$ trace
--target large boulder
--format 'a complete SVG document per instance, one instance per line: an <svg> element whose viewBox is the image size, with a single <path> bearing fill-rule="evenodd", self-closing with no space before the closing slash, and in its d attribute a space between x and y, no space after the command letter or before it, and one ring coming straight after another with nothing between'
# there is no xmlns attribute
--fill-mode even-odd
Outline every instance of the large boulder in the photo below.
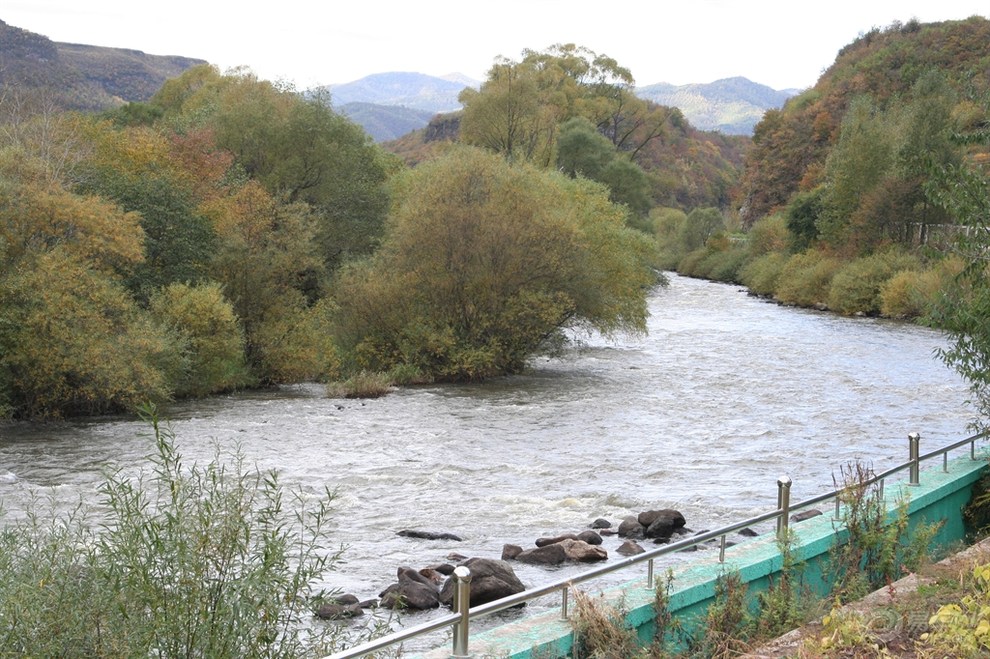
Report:
<svg viewBox="0 0 990 659"><path fill-rule="evenodd" d="M546 537L538 538L535 542L536 547L542 547L562 542L564 540L574 540L579 539L577 535L571 533L569 534L565 534L553 537Z"/></svg>
<svg viewBox="0 0 990 659"><path fill-rule="evenodd" d="M636 516L627 516L620 524L618 528L618 533L619 537L636 538L643 538L645 533L645 528L638 520Z"/></svg>
<svg viewBox="0 0 990 659"><path fill-rule="evenodd" d="M579 562L594 562L607 560L608 557L607 552L603 547L595 545L579 540L567 540L552 546L558 546L562 548L567 559Z"/></svg>
<svg viewBox="0 0 990 659"><path fill-rule="evenodd" d="M472 558L461 563L470 570L472 577L470 588L470 606L476 606L512 595L524 591L525 587L515 574L510 565L505 561L483 558ZM448 607L452 604L456 583L456 579L452 577L446 580L440 592L440 602Z"/></svg>
<svg viewBox="0 0 990 659"><path fill-rule="evenodd" d="M327 600L320 605L315 614L318 617L325 620L340 620L347 619L364 615L364 611L357 597L351 594L341 594Z"/></svg>
<svg viewBox="0 0 990 659"><path fill-rule="evenodd" d="M398 582L389 586L380 595L380 607L393 609L400 608L416 610L425 610L438 607L440 602L437 588L428 578L409 568L398 568Z"/></svg>
<svg viewBox="0 0 990 659"><path fill-rule="evenodd" d="M623 543L616 551L621 555L630 556L646 552L645 549L635 541L627 539Z"/></svg>
<svg viewBox="0 0 990 659"><path fill-rule="evenodd" d="M563 541L537 547L537 548L525 550L516 555L514 559L520 562L538 565L559 565L565 562L568 558L566 550L564 546L564 542L576 542L573 540L565 540Z"/></svg>
<svg viewBox="0 0 990 659"><path fill-rule="evenodd" d="M553 544L560 543L566 540L577 540L586 542L593 545L598 545L602 544L602 537L596 532L592 530L585 530L578 534L570 533L552 537L545 537L537 539L535 543L537 547L542 547Z"/></svg>
<svg viewBox="0 0 990 659"><path fill-rule="evenodd" d="M797 522L804 521L811 518L823 515L822 511L815 509L811 509L799 512L794 514L790 516L790 522Z"/></svg>
<svg viewBox="0 0 990 659"><path fill-rule="evenodd" d="M578 534L576 539L587 543L591 545L602 545L603 540L600 534L592 530L587 530Z"/></svg>
<svg viewBox="0 0 990 659"><path fill-rule="evenodd" d="M664 510L649 511L641 513L638 517L639 523L646 527L645 537L649 538L669 538L677 531L685 526L686 522L682 514L678 511L671 509L662 509Z"/></svg>
<svg viewBox="0 0 990 659"><path fill-rule="evenodd" d="M364 612L361 606L357 603L351 604L323 603L317 610L315 615L322 620L343 620L363 616Z"/></svg>

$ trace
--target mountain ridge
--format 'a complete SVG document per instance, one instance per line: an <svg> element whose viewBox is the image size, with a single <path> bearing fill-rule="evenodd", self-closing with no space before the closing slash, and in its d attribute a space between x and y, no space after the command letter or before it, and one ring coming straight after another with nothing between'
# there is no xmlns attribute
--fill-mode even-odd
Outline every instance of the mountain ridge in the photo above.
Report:
<svg viewBox="0 0 990 659"><path fill-rule="evenodd" d="M777 90L740 76L708 82L682 85L661 82L636 88L634 93L641 98L679 109L693 126L701 130L716 131L731 135L752 135L753 129L768 109L778 109L799 90ZM437 114L459 110L458 94L467 86L480 87L481 83L456 73L441 77L411 72L385 72L370 75L352 82L327 85L321 88L329 90L333 104L342 109L354 104L361 104L361 114L350 115L359 123L377 124L379 133L385 119L379 115L395 115L395 106ZM423 128L428 120L415 127Z"/></svg>
<svg viewBox="0 0 990 659"><path fill-rule="evenodd" d="M14 84L28 90L54 91L58 105L73 110L97 111L119 106L128 102L148 101L166 80L193 66L207 64L206 60L174 55L150 55L138 50L56 42L45 36L12 26L0 20L0 86Z"/></svg>

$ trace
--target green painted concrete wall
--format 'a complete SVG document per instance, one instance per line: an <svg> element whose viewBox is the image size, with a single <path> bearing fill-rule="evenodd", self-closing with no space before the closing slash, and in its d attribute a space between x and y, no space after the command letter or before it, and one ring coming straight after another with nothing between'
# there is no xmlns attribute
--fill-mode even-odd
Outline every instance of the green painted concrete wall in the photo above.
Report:
<svg viewBox="0 0 990 659"><path fill-rule="evenodd" d="M774 534L768 534L726 549L725 564L720 564L716 552L674 569L669 595L669 608L682 628L689 631L698 628L714 598L717 577L727 572L738 572L752 601L780 570L783 562ZM961 509L970 500L973 486L987 467L985 456L972 460L967 456L949 461L947 474L939 466L922 470L918 487L904 483L888 484L885 495L889 518L895 519L899 503L906 502L909 519L909 532L922 524L944 522L931 546L935 553L961 543L965 535ZM558 610L533 616L471 636L469 653L477 659L543 659L566 656L574 643L571 623L562 620ZM823 597L831 589L827 564L829 551L836 542L843 542L846 534L840 523L833 520L831 507L824 515L791 525L795 539L792 548L793 557L805 564L802 574L806 585ZM619 588L607 591L601 596L628 612L626 620L646 645L655 635L654 591L646 588L644 576ZM422 659L450 658L452 647L446 646L421 655ZM595 592L590 582L582 587L587 593ZM663 581L663 573L657 575L657 582Z"/></svg>

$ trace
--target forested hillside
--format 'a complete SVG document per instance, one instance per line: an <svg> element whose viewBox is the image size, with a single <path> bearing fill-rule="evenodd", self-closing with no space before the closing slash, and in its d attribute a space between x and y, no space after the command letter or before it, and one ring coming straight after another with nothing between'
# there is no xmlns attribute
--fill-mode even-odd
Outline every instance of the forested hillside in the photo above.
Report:
<svg viewBox="0 0 990 659"><path fill-rule="evenodd" d="M892 139L914 140L914 145L901 145L919 151L940 146L923 140L946 140L951 132L968 131L985 120L984 105L990 84L986 74L990 67L990 22L980 16L965 20L922 25L915 21L872 30L839 51L835 63L823 74L815 86L789 101L780 111L769 111L755 129L753 150L747 160L740 197L743 221L748 224L791 202L796 194L814 191L834 177L826 168L830 156L836 166L846 147L863 149L860 153L844 153L849 159L868 158L893 145ZM855 147L850 140L857 128L867 130L884 125L892 127L898 116L915 111L914 121L902 115L902 130L915 130L914 135L872 135L873 143L862 141ZM885 176L875 170L864 184L872 186ZM865 203L884 203L881 197L866 195ZM896 204L897 194L892 191L885 201ZM888 178L888 186L896 186L896 182ZM906 184L907 173L899 181ZM853 114L848 111L859 103Z"/></svg>
<svg viewBox="0 0 990 659"><path fill-rule="evenodd" d="M990 77L990 20L974 18L925 25L914 21L872 30L839 51L835 62L811 89L790 100L781 110L770 110L756 128L736 203L738 224L707 211L664 211L655 218L663 265L691 275L745 284L753 292L785 303L851 314L915 319L950 331L955 341L942 357L971 381L982 412L990 417L990 280L986 256L990 248Z"/></svg>

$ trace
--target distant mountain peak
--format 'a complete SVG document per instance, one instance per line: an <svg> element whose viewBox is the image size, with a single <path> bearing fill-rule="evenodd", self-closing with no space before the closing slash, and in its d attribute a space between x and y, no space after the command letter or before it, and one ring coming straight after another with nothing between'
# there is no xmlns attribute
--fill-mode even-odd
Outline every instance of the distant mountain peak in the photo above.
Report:
<svg viewBox="0 0 990 659"><path fill-rule="evenodd" d="M349 83L328 85L333 103L338 107L354 103L366 103L390 106L398 106L435 113L452 111L461 108L457 98L462 90L469 85L461 80L451 80L414 72L389 72L370 75Z"/></svg>
<svg viewBox="0 0 990 659"><path fill-rule="evenodd" d="M681 85L659 83L636 88L636 95L660 104L679 108L692 125L703 130L715 130L728 134L751 135L756 124L760 121L767 110L782 107L786 100L795 95L795 90L775 90L771 87L754 82L741 76L720 79L709 83L696 83Z"/></svg>

